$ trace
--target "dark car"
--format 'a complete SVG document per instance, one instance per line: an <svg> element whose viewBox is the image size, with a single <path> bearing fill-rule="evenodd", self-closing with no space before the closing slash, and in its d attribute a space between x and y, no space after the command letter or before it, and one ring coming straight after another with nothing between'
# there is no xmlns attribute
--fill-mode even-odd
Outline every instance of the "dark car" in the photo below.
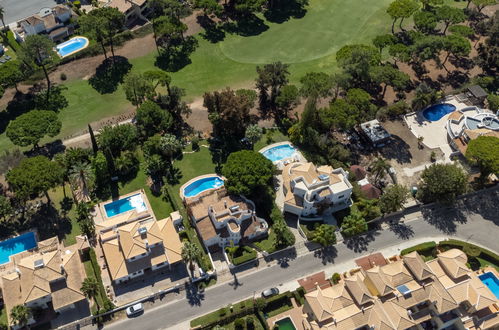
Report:
<svg viewBox="0 0 499 330"><path fill-rule="evenodd" d="M267 298L272 296L280 294L279 293L279 289L274 287L266 290L262 292L262 297Z"/></svg>

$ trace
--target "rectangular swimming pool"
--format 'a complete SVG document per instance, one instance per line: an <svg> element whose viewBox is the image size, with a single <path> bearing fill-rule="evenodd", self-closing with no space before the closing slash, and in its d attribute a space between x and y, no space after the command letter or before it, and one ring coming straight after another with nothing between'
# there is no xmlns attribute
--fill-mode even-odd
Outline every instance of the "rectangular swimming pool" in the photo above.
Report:
<svg viewBox="0 0 499 330"><path fill-rule="evenodd" d="M0 242L0 264L3 264L9 262L11 256L27 250L35 248L37 244L34 232L29 232L22 235Z"/></svg>
<svg viewBox="0 0 499 330"><path fill-rule="evenodd" d="M279 330L296 330L296 328L293 323L293 322L290 317L286 317L276 322L275 323Z"/></svg>
<svg viewBox="0 0 499 330"><path fill-rule="evenodd" d="M141 194L139 193L104 205L105 210L108 218L127 212L132 210L136 210L138 212L142 212L147 210L147 207L143 199Z"/></svg>
<svg viewBox="0 0 499 330"><path fill-rule="evenodd" d="M495 275L491 272L487 272L478 276L481 281L493 292L497 299L499 299L499 281Z"/></svg>

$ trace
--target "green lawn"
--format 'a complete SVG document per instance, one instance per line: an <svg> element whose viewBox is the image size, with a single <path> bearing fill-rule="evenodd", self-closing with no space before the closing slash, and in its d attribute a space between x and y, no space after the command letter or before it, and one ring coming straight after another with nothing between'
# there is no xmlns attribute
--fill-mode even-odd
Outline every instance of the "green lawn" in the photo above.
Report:
<svg viewBox="0 0 499 330"><path fill-rule="evenodd" d="M368 0L351 0L347 5L339 0L311 0L307 13L303 18L289 20L281 24L265 22L269 29L257 35L246 37L228 33L223 41L214 44L198 35L199 46L189 59L193 62L177 72L172 73L173 83L186 89L188 101L201 96L205 92L230 86L234 88L252 85L256 75L255 65L279 60L290 64L291 81L295 83L308 71L333 71L335 67L334 52L347 43L369 42L375 35L389 31L390 19L385 10L391 0L372 1ZM64 83L69 89L65 92L70 105L60 114L63 125L62 133L55 138L63 138L85 129L88 123L106 117L123 113L131 108L121 88L111 94L99 94L89 85L87 79ZM155 51L146 56L129 61L134 65L133 70L140 71L154 69ZM0 137L0 151L13 146L3 133Z"/></svg>

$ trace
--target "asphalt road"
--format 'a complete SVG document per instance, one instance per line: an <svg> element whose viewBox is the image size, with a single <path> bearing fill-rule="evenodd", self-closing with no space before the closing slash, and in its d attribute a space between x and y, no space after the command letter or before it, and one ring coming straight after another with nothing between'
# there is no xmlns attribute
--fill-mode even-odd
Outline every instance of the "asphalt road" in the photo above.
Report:
<svg viewBox="0 0 499 330"><path fill-rule="evenodd" d="M467 214L451 210L444 210L436 214L431 214L431 221L418 218L403 225L392 229L380 231L348 244L338 244L324 256L312 252L245 276L234 281L210 288L202 295L187 292L186 297L175 301L163 304L157 303L142 316L117 322L104 327L107 329L132 329L151 330L172 328L180 323L220 308L234 302L259 294L263 289L279 285L331 267L354 259L360 256L392 247L395 251L402 240L409 240L424 239L429 241L433 238L454 237L481 245L495 251L499 251L499 226L499 207L492 203L492 211L488 210L484 217L476 214Z"/></svg>
<svg viewBox="0 0 499 330"><path fill-rule="evenodd" d="M58 3L54 0L0 0L0 4L5 10L4 18L6 26L21 19L27 17L31 15L39 12L42 8L51 7L55 6Z"/></svg>

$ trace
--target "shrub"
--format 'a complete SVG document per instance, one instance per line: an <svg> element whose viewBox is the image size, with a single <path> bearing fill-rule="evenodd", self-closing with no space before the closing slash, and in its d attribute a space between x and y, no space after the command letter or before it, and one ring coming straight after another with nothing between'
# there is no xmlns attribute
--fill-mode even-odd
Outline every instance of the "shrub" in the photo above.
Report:
<svg viewBox="0 0 499 330"><path fill-rule="evenodd" d="M191 141L192 146L192 150L194 151L198 151L199 149L199 138L197 137L193 137Z"/></svg>
<svg viewBox="0 0 499 330"><path fill-rule="evenodd" d="M77 0L73 2L73 5L77 8L79 9L81 6L81 2L78 0Z"/></svg>
<svg viewBox="0 0 499 330"><path fill-rule="evenodd" d="M219 309L218 313L220 317L222 317L226 315L227 313L227 308L225 307L223 307Z"/></svg>
<svg viewBox="0 0 499 330"><path fill-rule="evenodd" d="M65 73L61 73L60 75L60 79L64 81L68 78L67 77Z"/></svg>
<svg viewBox="0 0 499 330"><path fill-rule="evenodd" d="M264 298L257 298L255 301L255 308L259 311L260 311L266 308L267 302Z"/></svg>
<svg viewBox="0 0 499 330"><path fill-rule="evenodd" d="M465 247L464 245L463 252L465 253L470 257L477 257L480 255L481 251L479 247L474 245L466 245Z"/></svg>
<svg viewBox="0 0 499 330"><path fill-rule="evenodd" d="M244 319L240 318L236 319L234 323L235 329L241 329L241 330L245 328L245 323Z"/></svg>
<svg viewBox="0 0 499 330"><path fill-rule="evenodd" d="M434 249L436 247L436 243L433 241L429 242L427 242L419 244L415 246L405 249L402 250L401 253L402 256L410 253L414 251L416 251L421 254L427 255L431 253Z"/></svg>
<svg viewBox="0 0 499 330"><path fill-rule="evenodd" d="M248 316L247 318L246 316L246 328L249 329L254 329L254 320L252 316Z"/></svg>
<svg viewBox="0 0 499 330"><path fill-rule="evenodd" d="M341 275L338 273L334 273L331 278L331 282L332 280L333 284L337 284L340 280L341 279Z"/></svg>

